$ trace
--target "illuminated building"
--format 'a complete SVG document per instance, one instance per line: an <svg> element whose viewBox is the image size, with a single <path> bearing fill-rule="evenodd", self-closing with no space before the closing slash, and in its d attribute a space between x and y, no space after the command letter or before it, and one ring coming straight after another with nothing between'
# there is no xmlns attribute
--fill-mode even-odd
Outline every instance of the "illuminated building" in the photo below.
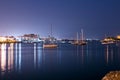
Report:
<svg viewBox="0 0 120 80"><path fill-rule="evenodd" d="M16 38L13 36L0 36L0 43L12 43L17 42Z"/></svg>
<svg viewBox="0 0 120 80"><path fill-rule="evenodd" d="M29 43L36 42L40 42L41 41L39 35L33 34L24 34L24 35L19 37L21 37L21 42Z"/></svg>

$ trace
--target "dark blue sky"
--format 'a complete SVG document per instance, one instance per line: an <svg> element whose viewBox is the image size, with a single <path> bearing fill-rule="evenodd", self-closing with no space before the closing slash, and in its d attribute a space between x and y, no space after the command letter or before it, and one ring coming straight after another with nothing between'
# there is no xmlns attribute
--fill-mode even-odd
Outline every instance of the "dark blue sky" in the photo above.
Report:
<svg viewBox="0 0 120 80"><path fill-rule="evenodd" d="M13 35L17 36L22 35L26 33L33 33L38 34L43 37L44 36L48 36L50 32L50 27L52 23L53 27L53 35L58 38L75 38L77 32L80 32L81 28L83 29L85 34L86 38L103 38L105 34L109 36L111 35L115 36L119 34L120 34L120 1L118 0L0 0L0 35Z"/></svg>

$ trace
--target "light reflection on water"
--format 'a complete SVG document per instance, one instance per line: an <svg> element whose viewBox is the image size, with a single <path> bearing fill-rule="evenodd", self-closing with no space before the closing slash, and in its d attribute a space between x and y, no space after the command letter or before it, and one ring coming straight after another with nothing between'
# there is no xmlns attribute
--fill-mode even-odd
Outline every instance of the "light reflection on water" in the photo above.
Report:
<svg viewBox="0 0 120 80"><path fill-rule="evenodd" d="M118 58L119 52L120 51L118 51L120 47L115 46L117 47L110 45L105 45L105 58L106 64L108 64L114 62L116 60L120 59ZM114 61L113 61L113 60L114 60Z"/></svg>
<svg viewBox="0 0 120 80"><path fill-rule="evenodd" d="M6 70L6 44L2 44L1 47L1 68L2 72Z"/></svg>
<svg viewBox="0 0 120 80"><path fill-rule="evenodd" d="M6 72L10 71L9 72L13 70L13 69L20 72L21 70L22 65L23 67L22 63L23 61L23 65L25 61L27 63L26 61L30 60L31 61L35 61L33 62L34 64L35 69L36 67L37 63L39 67L40 65L42 56L42 52L40 47L37 48L37 44L36 43L34 44L30 44L24 45L26 44L17 43L15 44L12 43L8 44L0 44L0 51L1 59L0 57L1 61L0 59L1 65L1 72Z"/></svg>
<svg viewBox="0 0 120 80"><path fill-rule="evenodd" d="M56 74L61 74L60 72L64 73L62 74L69 73L75 76L76 73L76 75L83 74L87 74L92 76L98 73L95 72L97 71L102 71L102 69L105 74L109 69L113 70L115 69L119 69L120 65L118 65L120 63L119 58L120 60L120 54L117 54L120 52L120 48L119 46L111 45L104 45L93 43L95 44L91 43L90 44L83 46L77 46L70 44L60 44L58 48L54 49L45 49L41 48L39 44L35 43L23 44L25 43L14 43L16 44L10 43L12 44L0 44L0 69L1 67L0 71L2 75L7 74L5 73L15 72L19 73L30 72L38 71L39 73L37 74L42 74L43 76L43 73L38 70L42 70L44 73L48 73L48 72ZM92 73L89 73L89 71L92 71ZM118 67L116 67L117 64ZM86 71L85 72L85 73L82 72ZM73 72L74 74L72 74Z"/></svg>
<svg viewBox="0 0 120 80"><path fill-rule="evenodd" d="M8 66L7 64L8 68L9 71L13 69L13 49L14 51L13 43L11 43L8 47L8 54L7 52L8 56Z"/></svg>

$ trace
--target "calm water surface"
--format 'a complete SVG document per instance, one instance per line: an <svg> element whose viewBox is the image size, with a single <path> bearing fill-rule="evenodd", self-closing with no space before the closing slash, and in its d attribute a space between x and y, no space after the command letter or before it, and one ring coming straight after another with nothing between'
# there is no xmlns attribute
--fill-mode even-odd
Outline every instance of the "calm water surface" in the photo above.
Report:
<svg viewBox="0 0 120 80"><path fill-rule="evenodd" d="M105 45L101 45L101 43L97 41L89 41L87 45L83 46L77 46L70 44L59 44L59 47L55 49L43 49L39 43L31 43L27 44L21 43L12 44L14 43L8 44L0 44L0 73L1 77L0 78L3 80L101 80L102 77L108 72L112 70L120 70L120 46L119 44Z"/></svg>

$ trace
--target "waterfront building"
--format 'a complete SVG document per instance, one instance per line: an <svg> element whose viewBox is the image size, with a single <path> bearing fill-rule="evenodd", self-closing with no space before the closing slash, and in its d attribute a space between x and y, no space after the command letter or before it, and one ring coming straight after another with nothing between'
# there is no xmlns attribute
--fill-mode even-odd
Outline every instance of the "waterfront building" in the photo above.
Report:
<svg viewBox="0 0 120 80"><path fill-rule="evenodd" d="M22 36L20 36L21 40L21 42L30 43L36 42L40 42L41 40L39 36L40 35L34 34L25 34Z"/></svg>
<svg viewBox="0 0 120 80"><path fill-rule="evenodd" d="M17 42L16 38L13 36L0 36L0 43L12 43Z"/></svg>

